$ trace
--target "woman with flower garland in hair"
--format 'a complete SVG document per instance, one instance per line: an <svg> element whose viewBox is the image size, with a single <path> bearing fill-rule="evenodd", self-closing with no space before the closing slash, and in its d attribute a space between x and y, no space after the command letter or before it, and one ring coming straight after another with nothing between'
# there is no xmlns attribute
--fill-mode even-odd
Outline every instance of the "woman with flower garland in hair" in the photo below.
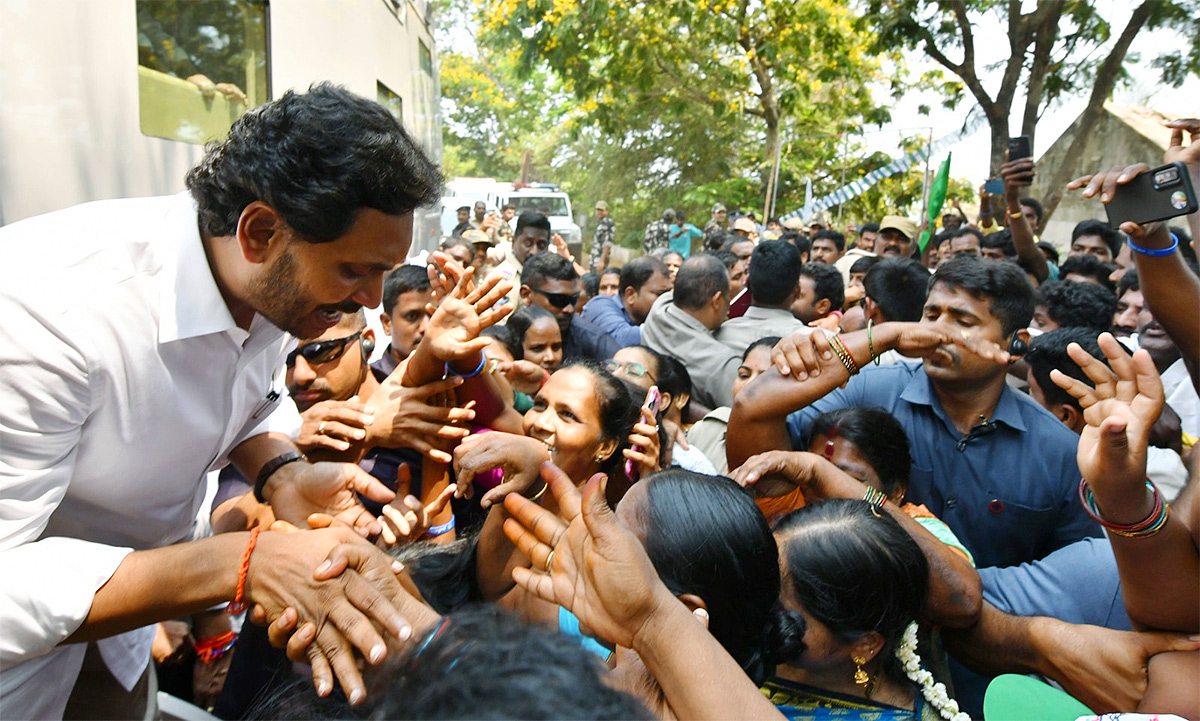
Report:
<svg viewBox="0 0 1200 721"><path fill-rule="evenodd" d="M941 683L935 683L931 674L922 668L917 649L917 622L924 610L928 586L929 567L921 548L887 513L880 513L878 506L862 500L834 499L807 506L784 516L775 528L784 580L782 598L787 607L802 614L807 623L803 651L776 667L776 676L763 685L763 690L788 719L852 718L927 721L968 721Z"/></svg>

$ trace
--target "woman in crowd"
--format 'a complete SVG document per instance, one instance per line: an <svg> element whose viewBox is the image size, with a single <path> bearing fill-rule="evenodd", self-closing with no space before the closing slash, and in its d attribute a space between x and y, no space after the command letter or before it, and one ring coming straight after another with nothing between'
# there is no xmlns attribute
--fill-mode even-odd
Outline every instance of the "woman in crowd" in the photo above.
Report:
<svg viewBox="0 0 1200 721"><path fill-rule="evenodd" d="M547 374L557 370L562 363L563 353L563 339L555 317L543 308L536 306L524 306L513 313L506 324L513 334L513 344L510 349L514 360L527 360L544 368Z"/></svg>
<svg viewBox="0 0 1200 721"><path fill-rule="evenodd" d="M835 499L816 503L784 516L775 528L785 577L784 604L802 614L807 624L803 651L783 661L763 689L788 719L861 718L930 721L939 717L966 720L941 684L935 684L930 673L921 668L917 648L917 622L925 607L929 568L922 550L894 520L864 500Z"/></svg>
<svg viewBox="0 0 1200 721"><path fill-rule="evenodd" d="M667 438L675 438L682 435L681 401L685 406L691 392L691 384L682 365L646 346L637 345L621 348L605 366L643 396L652 387L657 386L661 394L657 410L663 420ZM700 450L684 446L676 441L671 444L669 456L664 453L663 466L675 465L694 472L715 475L716 470Z"/></svg>

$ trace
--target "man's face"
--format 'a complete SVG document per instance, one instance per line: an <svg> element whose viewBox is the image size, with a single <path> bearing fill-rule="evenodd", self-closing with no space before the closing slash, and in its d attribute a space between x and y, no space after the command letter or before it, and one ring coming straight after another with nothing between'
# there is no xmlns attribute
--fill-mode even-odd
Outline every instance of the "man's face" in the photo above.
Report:
<svg viewBox="0 0 1200 721"><path fill-rule="evenodd" d="M471 260L471 265L478 271L487 264L487 251L489 247L486 243L479 243L472 246L473 252ZM479 277L477 273L476 277Z"/></svg>
<svg viewBox="0 0 1200 721"><path fill-rule="evenodd" d="M599 295L616 296L619 294L619 286L620 276L616 273L606 273L601 276L599 286Z"/></svg>
<svg viewBox="0 0 1200 721"><path fill-rule="evenodd" d="M898 230L890 228L880 231L877 244L878 248L877 253L886 257L910 257L912 249L912 243L910 239Z"/></svg>
<svg viewBox="0 0 1200 721"><path fill-rule="evenodd" d="M515 209L510 207L509 207L502 210L502 217L506 222L512 219L515 215Z"/></svg>
<svg viewBox="0 0 1200 721"><path fill-rule="evenodd" d="M484 219L486 212L486 207L485 203L481 202L476 202L474 206L474 213L476 221L481 221Z"/></svg>
<svg viewBox="0 0 1200 721"><path fill-rule="evenodd" d="M784 229L780 222L776 220L769 220L766 226L767 229L777 232L782 232Z"/></svg>
<svg viewBox="0 0 1200 721"><path fill-rule="evenodd" d="M456 211L457 215L457 222L460 224L468 222L470 218L470 213L469 209L465 208L460 208Z"/></svg>
<svg viewBox="0 0 1200 721"><path fill-rule="evenodd" d="M930 291L920 324L938 326L967 337L990 341L1002 347L1007 346L1000 320L990 312L990 298L977 298L960 289L937 283ZM931 380L971 386L989 382L1006 372L1005 366L983 358L956 345L943 346L924 360L924 370Z"/></svg>
<svg viewBox="0 0 1200 721"><path fill-rule="evenodd" d="M547 251L550 239L550 232L541 228L526 227L513 239L513 252L516 258L522 263L530 256L538 253Z"/></svg>
<svg viewBox="0 0 1200 721"><path fill-rule="evenodd" d="M730 249L733 254L743 261L748 263L754 249L754 243L750 240L745 240L733 244Z"/></svg>
<svg viewBox="0 0 1200 721"><path fill-rule="evenodd" d="M877 231L863 231L858 237L856 243L856 247L867 252L874 252L878 236Z"/></svg>
<svg viewBox="0 0 1200 721"><path fill-rule="evenodd" d="M736 297L736 295L742 291L748 279L748 262L744 260L740 260L729 270L730 280L730 291L731 297Z"/></svg>
<svg viewBox="0 0 1200 721"><path fill-rule="evenodd" d="M1135 268L1135 263L1132 257L1131 251L1127 243L1122 243L1117 256L1115 260L1116 268L1109 276L1109 281L1113 283L1119 283L1127 271Z"/></svg>
<svg viewBox="0 0 1200 721"><path fill-rule="evenodd" d="M1178 347L1154 317L1148 307L1144 305L1138 316L1138 345L1149 353L1157 368L1164 370L1180 357L1180 352Z"/></svg>
<svg viewBox="0 0 1200 721"><path fill-rule="evenodd" d="M1040 331L1047 332L1058 329L1060 325L1049 317L1047 305L1042 304L1038 304L1035 309L1035 313L1031 322L1031 327Z"/></svg>
<svg viewBox="0 0 1200 721"><path fill-rule="evenodd" d="M960 255L981 256L982 252L978 238L971 234L950 238L950 256L955 257Z"/></svg>
<svg viewBox="0 0 1200 721"><path fill-rule="evenodd" d="M544 308L554 315L561 331L563 340L567 339L575 308L576 296L580 292L578 281L542 279L536 288L526 285L522 291L522 302ZM565 304L556 305L561 302Z"/></svg>
<svg viewBox="0 0 1200 721"><path fill-rule="evenodd" d="M670 253L665 256L663 260L668 269L668 276L670 284L673 286L678 270L683 261L682 256L676 253Z"/></svg>
<svg viewBox="0 0 1200 721"><path fill-rule="evenodd" d="M286 369L285 382L292 397L301 413L317 403L328 400L346 401L357 393L364 378L364 362L360 346L361 338L344 345L336 358L323 363L317 362L311 363L301 354L296 355L293 364ZM356 332L354 319L350 317L347 322L343 322L329 329L316 338L301 340L298 348L313 343L347 338ZM364 329L364 334L372 334L370 330Z"/></svg>
<svg viewBox="0 0 1200 721"><path fill-rule="evenodd" d="M653 304L661 295L670 290L672 286L670 280L661 271L655 271L640 289L627 288L624 299L624 306L634 324L639 325L644 322Z"/></svg>
<svg viewBox="0 0 1200 721"><path fill-rule="evenodd" d="M988 248L981 248L980 253L983 258L990 260L994 260L1001 261L1006 259L1002 248L990 247Z"/></svg>
<svg viewBox="0 0 1200 721"><path fill-rule="evenodd" d="M719 223L724 225L727 219L727 211L722 210L715 213L711 216Z"/></svg>
<svg viewBox="0 0 1200 721"><path fill-rule="evenodd" d="M1025 205L1021 205L1021 210L1022 214L1035 233L1038 232L1039 226L1036 210L1031 206Z"/></svg>
<svg viewBox="0 0 1200 721"><path fill-rule="evenodd" d="M400 294L390 315L386 313L380 315L384 332L390 335L392 349L398 360L403 360L415 349L422 339L430 316L426 311L426 305L434 301L433 291L415 290Z"/></svg>
<svg viewBox="0 0 1200 721"><path fill-rule="evenodd" d="M957 230L962 226L962 218L956 214L947 214L943 216L942 221L943 228L950 231Z"/></svg>
<svg viewBox="0 0 1200 721"><path fill-rule="evenodd" d="M603 219L608 217L609 213L608 209L604 208L597 208L595 211L598 219Z"/></svg>
<svg viewBox="0 0 1200 721"><path fill-rule="evenodd" d="M1115 336L1127 337L1138 331L1138 319L1144 308L1144 298L1141 291L1130 288L1118 299L1117 311L1113 314L1112 331Z"/></svg>
<svg viewBox="0 0 1200 721"><path fill-rule="evenodd" d="M1094 235L1083 235L1073 240L1069 252L1070 256L1089 254L1094 256L1105 263L1111 263L1113 259L1111 250L1106 242L1100 236Z"/></svg>
<svg viewBox="0 0 1200 721"><path fill-rule="evenodd" d="M827 238L822 238L813 241L809 259L813 262L831 265L835 263L840 256L836 246L832 240Z"/></svg>
<svg viewBox="0 0 1200 721"><path fill-rule="evenodd" d="M815 285L813 279L801 274L799 281L800 293L791 308L793 315L803 322L809 323L822 317L821 313L816 308Z"/></svg>
<svg viewBox="0 0 1200 721"><path fill-rule="evenodd" d="M353 313L364 307L375 307L381 303L384 275L405 258L411 243L412 231L412 215L394 216L369 208L360 210L354 223L342 237L327 243L310 243L293 237L281 241L278 250L268 249L275 257L264 261L248 284L242 301L279 328L299 338L316 338L339 323L344 315Z"/></svg>
<svg viewBox="0 0 1200 721"><path fill-rule="evenodd" d="M469 246L463 245L456 245L443 251L444 253L459 263L465 268L471 265L474 255L473 249Z"/></svg>

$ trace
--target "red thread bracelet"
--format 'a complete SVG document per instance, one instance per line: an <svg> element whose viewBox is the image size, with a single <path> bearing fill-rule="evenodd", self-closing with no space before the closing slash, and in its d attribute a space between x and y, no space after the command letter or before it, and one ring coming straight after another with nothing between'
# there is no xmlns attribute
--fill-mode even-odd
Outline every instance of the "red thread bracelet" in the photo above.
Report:
<svg viewBox="0 0 1200 721"><path fill-rule="evenodd" d="M227 613L232 615L244 612L249 607L243 599L250 558L255 547L259 534L262 530L262 526L257 526L251 530L249 541L241 562L234 600L226 608Z"/></svg>

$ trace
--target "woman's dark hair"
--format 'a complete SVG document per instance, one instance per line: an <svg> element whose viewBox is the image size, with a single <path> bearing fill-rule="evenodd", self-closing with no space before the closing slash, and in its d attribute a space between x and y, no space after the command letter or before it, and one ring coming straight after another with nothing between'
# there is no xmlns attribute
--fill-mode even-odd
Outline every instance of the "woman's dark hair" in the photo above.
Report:
<svg viewBox="0 0 1200 721"><path fill-rule="evenodd" d="M781 341L781 337L777 336L767 336L758 339L751 343L746 349L742 356L742 362L744 363L752 351L760 347L764 347L773 348Z"/></svg>
<svg viewBox="0 0 1200 721"><path fill-rule="evenodd" d="M788 593L809 615L824 624L840 643L851 643L873 630L881 635L885 643L877 656L879 669L897 682L908 678L894 654L908 625L923 613L928 587L928 561L914 540L887 514L875 515L870 504L862 500L834 499L818 502L782 516L774 530L783 550L783 573ZM798 654L780 662L794 661Z"/></svg>
<svg viewBox="0 0 1200 721"><path fill-rule="evenodd" d="M504 345L514 357L514 359L518 358L519 354L513 350L515 346L519 351L519 344L514 333L507 325L494 325L480 331L480 337L487 337L495 339Z"/></svg>
<svg viewBox="0 0 1200 721"><path fill-rule="evenodd" d="M516 360L523 359L523 345L525 336L529 328L539 320L548 319L557 326L557 320L550 312L539 306L526 305L521 307L510 315L506 325L512 332L514 343L508 347Z"/></svg>
<svg viewBox="0 0 1200 721"><path fill-rule="evenodd" d="M186 186L197 203L200 231L209 238L234 235L241 212L256 199L270 205L306 242L332 242L347 233L362 208L371 208L390 215L401 215L439 200L443 175L385 108L337 85L320 82L301 95L289 90L279 99L244 113L233 125L226 140L208 144L204 158L186 176Z"/></svg>
<svg viewBox="0 0 1200 721"><path fill-rule="evenodd" d="M727 477L701 475L674 467L646 478L647 503L643 506L646 551L664 584L676 595L693 594L704 600L709 617L709 630L757 685L773 674L777 657L792 658L800 651L804 630L803 617L785 610L779 602L780 580L777 547L766 520L748 493Z"/></svg>
<svg viewBox="0 0 1200 721"><path fill-rule="evenodd" d="M658 365L659 369L658 375L660 390L671 395L672 399L678 399L685 395L690 397L692 390L692 383L690 375L682 362L672 356L660 354Z"/></svg>
<svg viewBox="0 0 1200 721"><path fill-rule="evenodd" d="M902 425L889 413L877 408L849 407L820 414L811 426L809 439L822 434L830 439L841 438L851 443L876 472L881 481L881 491L890 497L898 485L907 488L909 480L911 461L909 442Z"/></svg>

